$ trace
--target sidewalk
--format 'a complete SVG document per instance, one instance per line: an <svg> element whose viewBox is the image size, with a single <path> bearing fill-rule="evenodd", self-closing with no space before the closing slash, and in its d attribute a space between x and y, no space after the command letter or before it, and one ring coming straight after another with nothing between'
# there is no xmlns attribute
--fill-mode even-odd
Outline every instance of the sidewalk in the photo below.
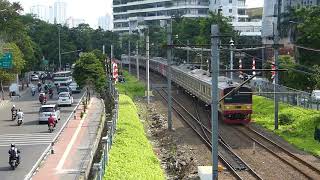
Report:
<svg viewBox="0 0 320 180"><path fill-rule="evenodd" d="M8 91L4 91L4 100L2 100L2 93L0 90L0 107L1 109L4 105L5 106L13 100L14 99L10 98L9 93ZM20 90L20 95L23 96L28 92L30 91L30 87L31 83L28 88L26 85L23 90Z"/></svg>
<svg viewBox="0 0 320 180"><path fill-rule="evenodd" d="M50 178L50 180L58 180L79 179L82 173L86 170L92 155L91 152L97 137L97 132L100 126L101 114L103 111L103 105L100 99L92 97L88 108L87 113L84 118L80 119L80 112L82 111L83 105L79 106L77 112L76 119L71 119L68 123L66 127L63 131L58 140L54 146L54 154L50 154L42 164L38 171L32 179L35 180L41 180Z"/></svg>

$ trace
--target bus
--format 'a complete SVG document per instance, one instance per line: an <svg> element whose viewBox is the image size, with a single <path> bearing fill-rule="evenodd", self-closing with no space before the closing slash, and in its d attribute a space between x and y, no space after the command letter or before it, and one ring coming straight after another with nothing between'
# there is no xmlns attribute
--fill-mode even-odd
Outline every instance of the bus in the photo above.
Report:
<svg viewBox="0 0 320 180"><path fill-rule="evenodd" d="M57 86L68 86L72 81L72 76L70 75L72 75L71 71L59 71L61 72L57 72L53 74L53 83Z"/></svg>

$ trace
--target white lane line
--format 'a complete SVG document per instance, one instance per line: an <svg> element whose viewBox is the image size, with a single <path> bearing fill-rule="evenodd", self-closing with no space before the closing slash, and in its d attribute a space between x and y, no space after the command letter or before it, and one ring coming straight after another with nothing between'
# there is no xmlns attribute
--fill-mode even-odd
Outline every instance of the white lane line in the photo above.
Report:
<svg viewBox="0 0 320 180"><path fill-rule="evenodd" d="M72 147L81 129L85 119L86 119L87 113L86 113L82 119L81 119L79 124L74 134L73 134L72 138L67 147L65 151L56 168L59 171L61 171L62 168L66 159L69 154ZM91 104L91 100L88 106L88 108Z"/></svg>

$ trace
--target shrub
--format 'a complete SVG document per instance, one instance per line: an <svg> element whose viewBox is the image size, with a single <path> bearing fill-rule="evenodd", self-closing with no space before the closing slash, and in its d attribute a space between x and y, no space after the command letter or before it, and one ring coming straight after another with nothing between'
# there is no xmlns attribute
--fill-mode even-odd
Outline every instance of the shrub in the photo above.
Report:
<svg viewBox="0 0 320 180"><path fill-rule="evenodd" d="M294 122L294 118L293 118L292 114L279 114L279 125L290 125Z"/></svg>

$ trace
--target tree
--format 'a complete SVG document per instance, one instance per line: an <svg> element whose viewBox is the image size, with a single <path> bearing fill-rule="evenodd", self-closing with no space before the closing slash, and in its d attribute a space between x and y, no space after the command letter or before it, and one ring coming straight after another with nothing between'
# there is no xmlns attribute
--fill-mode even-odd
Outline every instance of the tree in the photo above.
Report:
<svg viewBox="0 0 320 180"><path fill-rule="evenodd" d="M103 93L106 87L106 76L103 65L92 52L90 53L83 53L80 58L76 62L74 71L73 76L76 81L79 85L81 87L87 86L91 87L94 86L95 90L99 92L99 93Z"/></svg>

